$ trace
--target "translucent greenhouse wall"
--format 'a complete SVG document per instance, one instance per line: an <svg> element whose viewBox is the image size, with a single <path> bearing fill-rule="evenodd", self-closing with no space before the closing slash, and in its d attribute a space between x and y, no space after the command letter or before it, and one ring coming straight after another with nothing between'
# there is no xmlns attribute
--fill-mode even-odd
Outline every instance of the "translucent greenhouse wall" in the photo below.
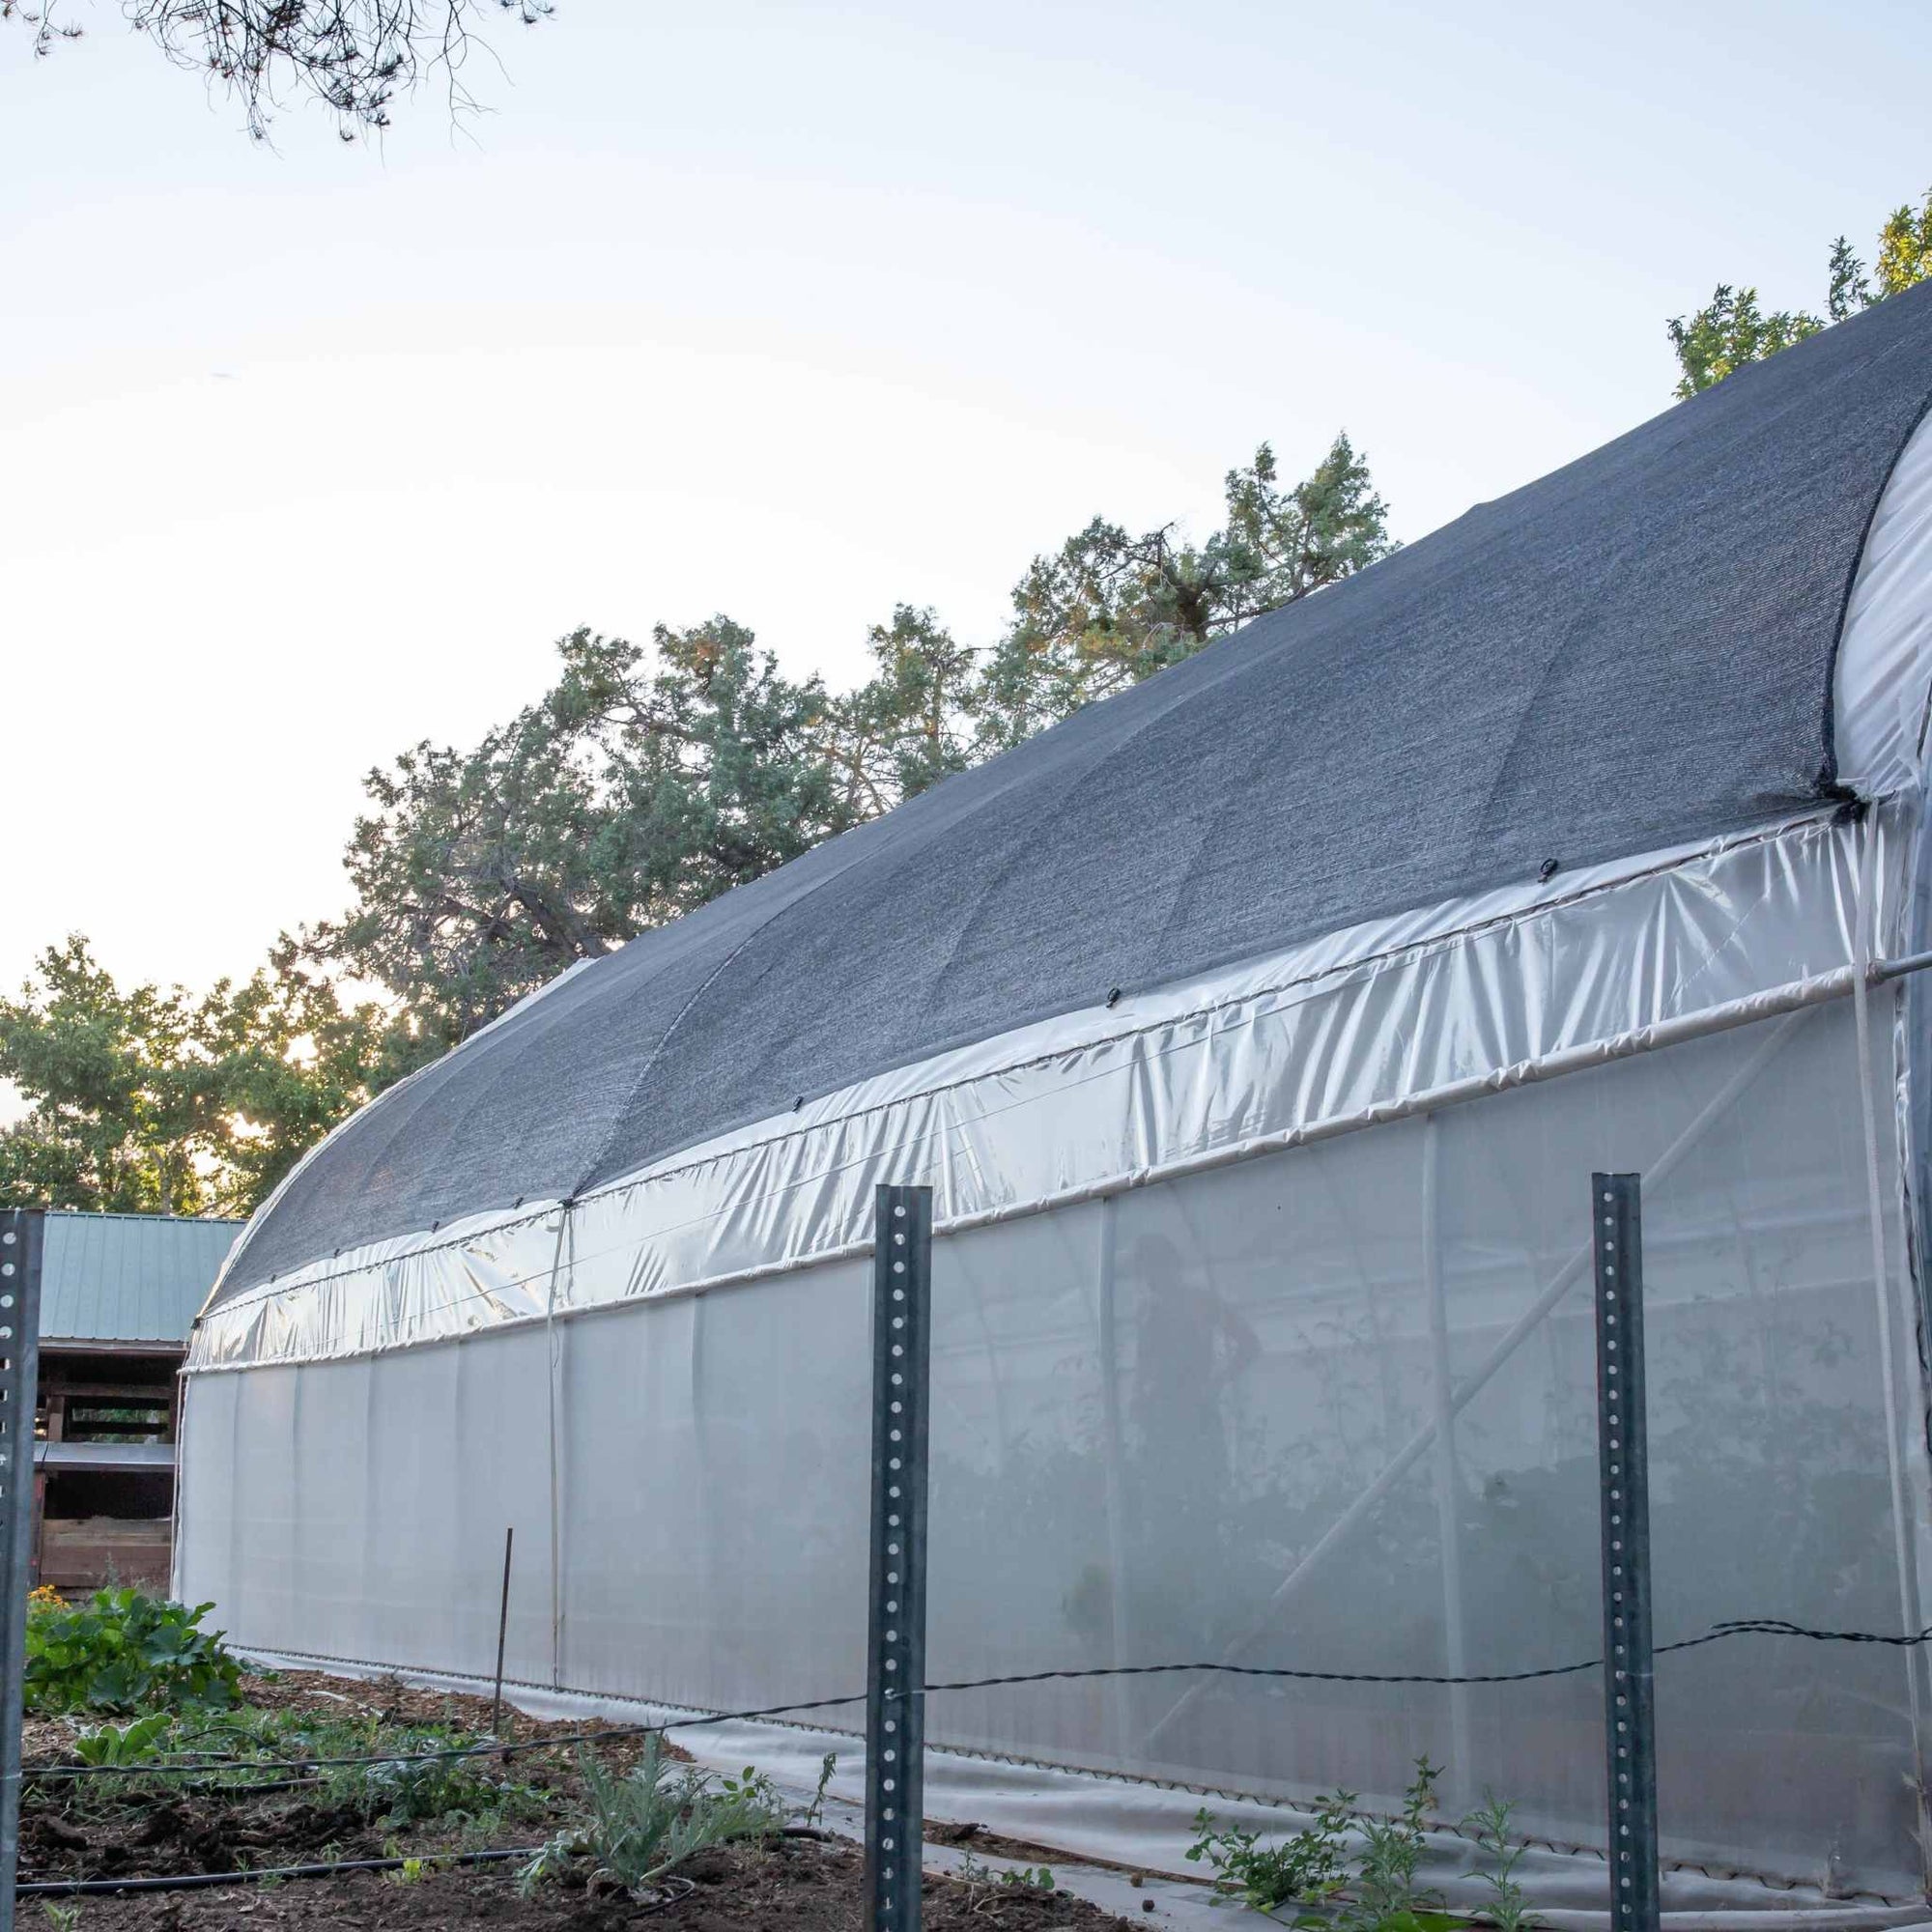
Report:
<svg viewBox="0 0 1932 1932"><path fill-rule="evenodd" d="M1664 1643L1737 1616L1890 1632L1917 1600L1922 1420L1906 1279L1889 1004L1873 1038L1886 1294L1874 1294L1872 1204L1853 1001L1840 999L1609 1065L1217 1169L942 1237L935 1246L929 1675L935 1680L1102 1664L1216 1660L1340 1672L1502 1673L1592 1659L1599 1648L1594 1362L1587 1268L1587 1178L1594 1168L1644 1174L1657 1632ZM179 1580L252 1649L484 1677L493 1668L504 1529L518 1531L508 1674L528 1683L725 1711L863 1690L869 1264L849 1257L734 1286L350 1359L194 1375L185 1420ZM1601 1678L1588 1672L1523 1684L1455 1689L1187 1676L1102 1679L934 1696L930 1742L1272 1795L1349 1786L1371 1808L1394 1802L1418 1753L1443 1764L1446 1814L1492 1790L1519 1800L1521 1828L1573 1844L1602 1844ZM1658 1719L1665 1856L1789 1878L1915 1891L1913 1652L1747 1636L1660 1660Z"/></svg>

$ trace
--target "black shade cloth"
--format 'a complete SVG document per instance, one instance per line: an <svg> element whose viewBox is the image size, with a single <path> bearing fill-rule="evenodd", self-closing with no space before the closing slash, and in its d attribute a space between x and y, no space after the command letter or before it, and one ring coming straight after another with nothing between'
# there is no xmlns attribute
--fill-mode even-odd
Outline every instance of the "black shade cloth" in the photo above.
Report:
<svg viewBox="0 0 1932 1932"><path fill-rule="evenodd" d="M1833 792L1831 672L1850 582L1884 482L1932 391L1932 286L1894 298L1675 408L1567 468L1468 515L1341 585L1263 618L1192 659L576 974L367 1109L321 1150L252 1229L223 1286L228 1294L344 1247L528 1199L569 1196L723 1131L936 1051L1372 918L1535 876L1548 859L1575 866L1747 826Z"/></svg>

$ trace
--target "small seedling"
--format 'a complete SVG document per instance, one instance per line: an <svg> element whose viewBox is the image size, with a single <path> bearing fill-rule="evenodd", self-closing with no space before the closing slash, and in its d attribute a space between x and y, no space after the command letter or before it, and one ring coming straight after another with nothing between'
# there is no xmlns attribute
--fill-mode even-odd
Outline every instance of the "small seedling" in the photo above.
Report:
<svg viewBox="0 0 1932 1932"><path fill-rule="evenodd" d="M43 1911L54 1932L74 1932L80 1918L80 1907L76 1904L57 1904L50 1901L43 1901Z"/></svg>
<svg viewBox="0 0 1932 1932"><path fill-rule="evenodd" d="M1514 1805L1488 1793L1485 1805L1464 1819L1463 1829L1493 1861L1493 1868L1480 1874L1492 1891L1492 1903L1486 1915L1501 1932L1520 1932L1536 1923L1515 1873L1527 1849L1521 1841L1512 1841L1509 1830Z"/></svg>
<svg viewBox="0 0 1932 1932"><path fill-rule="evenodd" d="M1001 1884L1007 1888L1053 1893L1057 1888L1052 1869L1043 1865L1038 1867L1029 1866L1018 1869L1008 1869L1001 1874Z"/></svg>
<svg viewBox="0 0 1932 1932"><path fill-rule="evenodd" d="M1332 1920L1314 1922L1336 1927L1336 1932L1449 1932L1462 1921L1441 1912L1439 1898L1417 1888L1416 1875L1425 1841L1424 1818L1435 1804L1435 1780L1441 1771L1424 1755L1416 1760L1415 1776L1406 1788L1403 1813L1394 1820L1367 1818L1360 1821L1363 1849L1347 1902Z"/></svg>
<svg viewBox="0 0 1932 1932"><path fill-rule="evenodd" d="M809 1829L816 1829L821 1824L828 1785L837 1769L837 1753L828 1751L822 1757L820 1770L812 1800L800 1815L800 1824Z"/></svg>

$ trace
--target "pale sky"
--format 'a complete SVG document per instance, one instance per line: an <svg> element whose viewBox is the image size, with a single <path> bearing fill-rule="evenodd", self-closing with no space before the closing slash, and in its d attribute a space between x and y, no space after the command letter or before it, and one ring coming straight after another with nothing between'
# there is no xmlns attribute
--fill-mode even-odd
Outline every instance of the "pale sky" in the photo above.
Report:
<svg viewBox="0 0 1932 1932"><path fill-rule="evenodd" d="M728 611L798 669L853 675L867 627L900 600L934 604L964 637L990 637L1022 567L1094 514L1208 527L1224 471L1267 438L1296 474L1346 426L1410 539L1664 408L1674 373L1662 325L1725 279L1755 280L1770 302L1819 304L1829 240L1844 230L1863 248L1888 209L1932 185L1932 14L1922 4L1405 7L1395 5L821 6L568 0L535 32L498 25L469 82L492 111L455 133L434 90L407 102L381 147L343 146L320 110L291 109L268 150L246 140L238 110L125 33L111 0L68 0L91 36L35 63L23 29L0 22L0 639L4 639L6 887L0 894L0 984L16 984L39 947L78 928L117 973L201 984L255 966L279 929L342 909L340 860L365 769L423 736L465 743L543 690L554 638L581 623L631 635Z"/></svg>

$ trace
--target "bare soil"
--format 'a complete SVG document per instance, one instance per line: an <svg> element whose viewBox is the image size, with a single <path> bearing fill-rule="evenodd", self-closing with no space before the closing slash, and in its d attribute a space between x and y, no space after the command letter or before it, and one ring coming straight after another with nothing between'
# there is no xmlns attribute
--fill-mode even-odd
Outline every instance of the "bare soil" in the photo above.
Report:
<svg viewBox="0 0 1932 1932"><path fill-rule="evenodd" d="M160 1893L82 1896L61 1902L79 1907L79 1932L271 1932L284 1925L348 1926L370 1932L475 1925L519 1932L609 1932L647 1924L677 1932L752 1932L783 1925L804 1932L858 1932L863 1923L861 1858L849 1845L805 1837L707 1852L681 1868L680 1881L647 1904L597 1886L552 1887L526 1900L517 1889L518 1863L436 1866L437 1854L470 1848L476 1839L442 1819L387 1830L300 1788L266 1793L183 1791L156 1802L119 1804L101 1779L82 1798L62 1784L31 1782L31 1764L72 1761L72 1727L37 1719L25 1740L30 1781L23 1792L20 1880L173 1876L394 1856L426 1861L419 1874L359 1873ZM927 1875L923 1918L937 1932L1031 1932L1035 1927L1104 1928L1129 1923L1061 1892ZM451 1720L479 1731L489 1723L488 1702L384 1683L356 1686L308 1673L244 1683L246 1701L413 1722ZM507 1842L534 1845L570 1816L577 1787L571 1752L554 1749L512 1760L510 1775L537 1790L552 1820L514 1827ZM537 1720L505 1713L504 1731L520 1743L602 1732L610 1725ZM614 1738L592 1747L615 1766L636 1756L636 1738ZM43 1919L32 1899L22 1898L23 1926ZM1008 1849L977 1834L964 1842L989 1853Z"/></svg>

